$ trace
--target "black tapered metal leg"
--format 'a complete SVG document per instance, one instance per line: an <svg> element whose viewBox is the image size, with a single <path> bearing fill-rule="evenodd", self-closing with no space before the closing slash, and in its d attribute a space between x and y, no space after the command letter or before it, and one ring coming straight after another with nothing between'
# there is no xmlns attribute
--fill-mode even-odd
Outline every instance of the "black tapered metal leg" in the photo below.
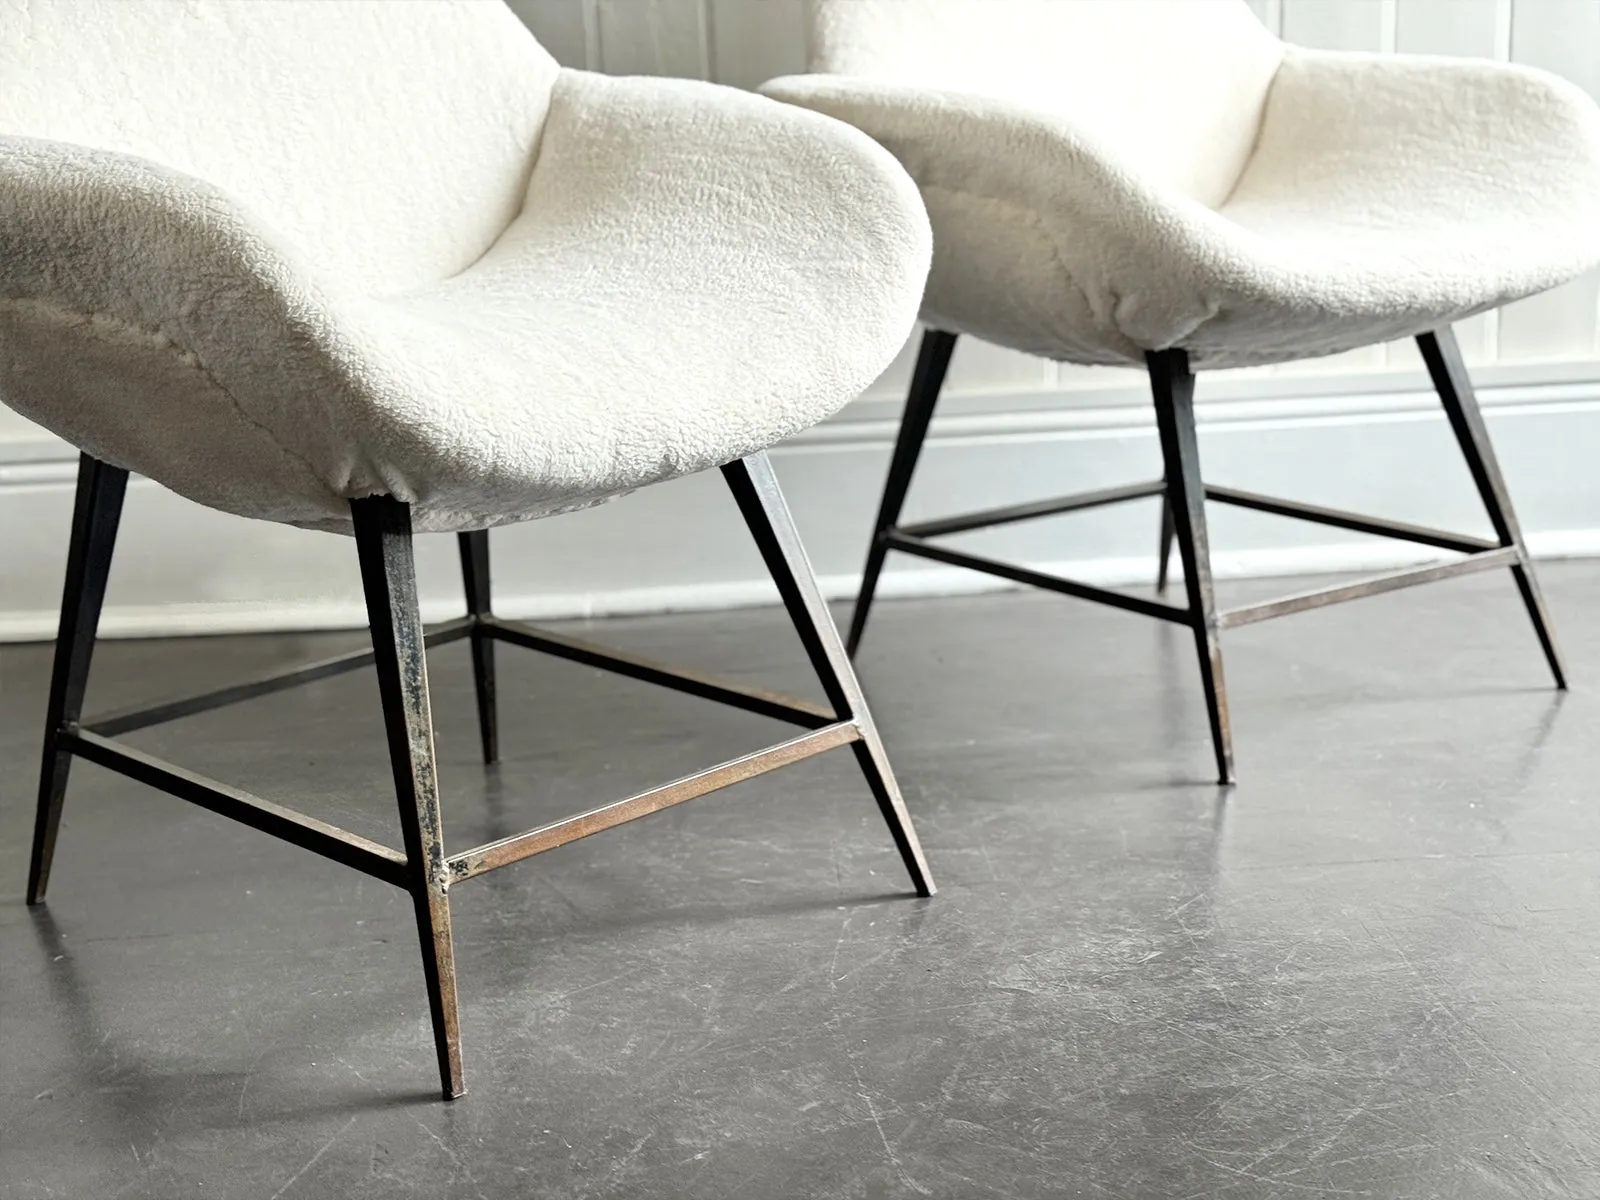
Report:
<svg viewBox="0 0 1600 1200"><path fill-rule="evenodd" d="M876 726L765 453L759 453L722 467L723 473L771 575L830 704L840 719L854 721L862 735L852 748L898 848L918 896L931 896L936 888Z"/></svg>
<svg viewBox="0 0 1600 1200"><path fill-rule="evenodd" d="M1158 593L1165 593L1168 584L1170 560L1175 537L1175 531L1170 497L1163 493L1159 540L1159 553L1156 589Z"/></svg>
<svg viewBox="0 0 1600 1200"><path fill-rule="evenodd" d="M886 540L897 524L956 343L957 334L929 328L923 336L896 440L846 641L847 653L853 657L862 637L889 546Z"/></svg>
<svg viewBox="0 0 1600 1200"><path fill-rule="evenodd" d="M1195 382L1185 351L1176 349L1148 353L1147 360L1166 475L1167 499L1184 574L1190 620L1194 632L1220 784L1233 783L1233 757L1226 690L1220 644L1220 628L1213 590L1205 513L1205 493L1201 475L1193 400Z"/></svg>
<svg viewBox="0 0 1600 1200"><path fill-rule="evenodd" d="M79 721L128 478L127 471L81 455L68 552L66 574L48 702L36 815L27 889L27 904L41 903L46 892L65 798L71 755L59 747L62 731Z"/></svg>
<svg viewBox="0 0 1600 1200"><path fill-rule="evenodd" d="M383 495L350 502L407 862L408 886L414 905L444 1098L452 1099L464 1093L456 985L448 894L449 876L445 861L421 617L418 608L409 505Z"/></svg>
<svg viewBox="0 0 1600 1200"><path fill-rule="evenodd" d="M1516 549L1518 562L1511 569L1558 689L1567 688L1564 663L1535 572L1468 373L1452 328L1447 327L1416 337L1431 378L1501 546Z"/></svg>
<svg viewBox="0 0 1600 1200"><path fill-rule="evenodd" d="M497 763L499 758L494 639L480 621L492 615L490 581L489 534L487 529L460 533L458 538L467 608L475 622L470 635L470 644L483 758L486 764Z"/></svg>

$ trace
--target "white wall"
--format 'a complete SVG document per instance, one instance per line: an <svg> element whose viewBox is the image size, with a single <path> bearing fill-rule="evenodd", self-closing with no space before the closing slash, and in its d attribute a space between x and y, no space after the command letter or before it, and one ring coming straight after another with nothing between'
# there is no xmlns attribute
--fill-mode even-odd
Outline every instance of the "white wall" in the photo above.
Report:
<svg viewBox="0 0 1600 1200"><path fill-rule="evenodd" d="M1202 448L1212 480L1467 530L1485 526L1409 345L1395 345L1281 368L1214 375L1201 381ZM1159 471L1142 380L1134 372L1061 366L964 341L907 515L920 516L1152 476ZM137 482L131 493L105 621L108 632L136 633L361 624L352 548L344 539L224 517ZM1599 275L1461 326L1519 506L1537 547L1551 553L1600 553L1600 301ZM545 615L750 602L766 596L758 565L714 476L681 482L590 512L495 533L497 602L506 612ZM744 86L804 67L803 0L512 0L512 6L563 63L608 71L678 74ZM1482 55L1540 65L1567 75L1600 97L1600 0L1255 0L1261 19L1291 41L1327 47ZM839 595L852 589L909 366L908 352L844 414L778 450L774 457L820 571ZM8 582L0 603L0 637L45 637L53 628L75 461L71 449L0 408L0 554ZM976 545L1105 581L1133 581L1152 571L1155 515L1150 503L975 535ZM1407 549L1236 512L1216 513L1214 541L1224 573L1270 573L1401 562ZM431 608L439 615L460 603L450 539L424 539L422 573ZM926 592L988 585L985 579L900 559L885 592Z"/></svg>

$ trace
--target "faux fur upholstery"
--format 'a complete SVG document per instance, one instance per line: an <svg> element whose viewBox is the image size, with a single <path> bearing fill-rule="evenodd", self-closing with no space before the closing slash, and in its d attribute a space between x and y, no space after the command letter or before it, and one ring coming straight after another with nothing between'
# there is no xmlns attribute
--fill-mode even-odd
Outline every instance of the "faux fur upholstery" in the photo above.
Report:
<svg viewBox="0 0 1600 1200"><path fill-rule="evenodd" d="M412 503L418 529L470 529L560 511L749 454L831 414L875 377L909 333L929 262L929 230L915 187L891 156L857 131L809 112L712 85L561 71L499 2L0 0L0 399L91 453L222 510L320 528L346 528L349 498L387 492Z"/></svg>
<svg viewBox="0 0 1600 1200"><path fill-rule="evenodd" d="M1539 70L1472 60L1318 52L1283 46L1236 0L813 0L813 74L771 81L764 92L856 124L893 152L918 181L935 230L934 262L922 314L931 324L1058 360L1091 364L1140 363L1146 350L1183 346L1198 367L1253 365L1326 354L1423 331L1562 283L1600 262L1600 109L1577 87Z"/></svg>

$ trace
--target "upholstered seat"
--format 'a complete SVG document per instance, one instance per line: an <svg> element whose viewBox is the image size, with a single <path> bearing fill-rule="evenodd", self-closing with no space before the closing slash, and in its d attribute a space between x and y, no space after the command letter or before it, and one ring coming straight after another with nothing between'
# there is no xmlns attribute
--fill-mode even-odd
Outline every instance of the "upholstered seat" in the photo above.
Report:
<svg viewBox="0 0 1600 1200"><path fill-rule="evenodd" d="M502 5L426 6L399 22L380 5L227 4L199 10L159 2L122 6L64 2L13 9L0 40L0 399L79 446L218 509L302 525L348 529L348 499L381 492L411 503L418 530L478 528L569 508L747 455L829 415L867 385L907 334L925 276L928 230L915 189L891 157L856 130L786 105L709 85L561 71ZM249 33L252 60L286 77L266 120L242 84L215 92L215 41L229 26ZM435 78L385 73L305 47L308 18L331 44L360 37L383 62L410 55ZM138 55L144 91L109 60ZM336 90L344 72L364 72L364 87ZM436 98L419 104L408 89L432 87Z"/></svg>
<svg viewBox="0 0 1600 1200"><path fill-rule="evenodd" d="M1062 361L1143 364L1145 351L1184 346L1195 368L1252 365L1325 354L1426 331L1569 280L1600 260L1600 111L1576 86L1543 72L1506 64L1439 58L1318 52L1282 45L1240 4L1201 0L1045 0L849 0L817 7L812 75L772 80L764 92L852 122L892 150L920 184L937 236L924 314L930 324Z"/></svg>

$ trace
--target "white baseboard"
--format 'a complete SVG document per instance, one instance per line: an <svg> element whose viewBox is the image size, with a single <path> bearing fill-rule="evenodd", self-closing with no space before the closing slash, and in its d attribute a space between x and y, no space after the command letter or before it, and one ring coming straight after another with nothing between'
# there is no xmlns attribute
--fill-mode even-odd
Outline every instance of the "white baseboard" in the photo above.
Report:
<svg viewBox="0 0 1600 1200"><path fill-rule="evenodd" d="M312 600L271 602L177 603L161 606L108 606L101 623L101 635L110 639L352 629L366 626L366 613L359 601ZM734 609L778 604L777 592L766 580L741 579L686 586L649 586L596 593L526 593L495 598L497 612L507 618L533 621ZM1217 579L1272 578L1392 570L1432 561L1429 552L1401 544L1362 546L1332 544L1218 553L1212 560ZM878 594L884 600L979 594L1016 588L1005 580L957 568L941 566L917 571L887 572ZM1152 556L1028 564L1037 569L1099 586L1114 587L1146 585L1155 576L1156 558ZM1542 560L1600 557L1600 530L1532 534L1529 548ZM0 642L39 641L55 636L55 613L0 613ZM859 572L818 577L829 600L847 601L855 596L860 580ZM427 621L459 615L460 603L432 599L424 608ZM1174 560L1173 581L1182 581L1182 572Z"/></svg>
<svg viewBox="0 0 1600 1200"><path fill-rule="evenodd" d="M1471 533L1486 532L1486 522L1436 404L1420 378L1396 377L1292 381L1297 394L1284 396L1285 379L1246 379L1202 388L1201 451L1212 481ZM349 539L223 516L189 503L144 480L131 486L101 631L117 637L350 628L366 623ZM716 473L657 487L599 509L495 532L495 604L507 616L535 619L737 607L776 601ZM934 426L906 515L909 520L1154 477L1159 471L1152 421L1136 389L1119 384L1101 391L955 396ZM1546 369L1493 379L1480 394L1532 548L1541 557L1600 555L1600 380L1593 364L1566 365L1566 380ZM852 596L894 429L893 405L873 396L774 452L775 464L828 595ZM55 440L29 432L0 439L0 642L53 637L75 470L74 455ZM970 535L956 541L1033 567L1104 585L1140 584L1155 572L1156 506L1149 500ZM1390 569L1432 558L1429 550L1216 506L1211 520L1215 571L1222 578ZM974 573L892 555L881 593L885 597L971 593L1007 585ZM425 616L433 620L459 612L462 601L452 538L418 541Z"/></svg>

